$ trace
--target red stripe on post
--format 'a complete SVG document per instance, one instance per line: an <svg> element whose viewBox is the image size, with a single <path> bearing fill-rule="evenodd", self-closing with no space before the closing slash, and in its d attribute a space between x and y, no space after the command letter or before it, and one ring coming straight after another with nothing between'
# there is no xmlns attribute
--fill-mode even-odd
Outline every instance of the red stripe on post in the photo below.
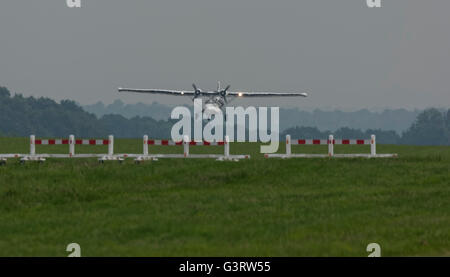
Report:
<svg viewBox="0 0 450 277"><path fill-rule="evenodd" d="M197 145L197 142L193 141L192 140L189 144L189 145L193 145L193 146Z"/></svg>
<svg viewBox="0 0 450 277"><path fill-rule="evenodd" d="M163 145L169 145L169 141L167 140L162 140L161 143Z"/></svg>
<svg viewBox="0 0 450 277"><path fill-rule="evenodd" d="M69 144L69 140L67 139L63 139L62 142L63 145L68 144Z"/></svg>
<svg viewBox="0 0 450 277"><path fill-rule="evenodd" d="M219 141L218 144L219 145L221 146L225 144L225 142L221 141Z"/></svg>
<svg viewBox="0 0 450 277"><path fill-rule="evenodd" d="M364 140L357 140L357 144L364 144Z"/></svg>
<svg viewBox="0 0 450 277"><path fill-rule="evenodd" d="M109 145L109 140L103 140L103 145Z"/></svg>
<svg viewBox="0 0 450 277"><path fill-rule="evenodd" d="M183 143L183 141L179 141L174 143L177 145L182 145Z"/></svg>
<svg viewBox="0 0 450 277"><path fill-rule="evenodd" d="M96 145L96 140L91 140L93 139L89 140L89 145Z"/></svg>
<svg viewBox="0 0 450 277"><path fill-rule="evenodd" d="M147 143L149 145L154 145L155 143L155 141L153 140L148 140Z"/></svg>
<svg viewBox="0 0 450 277"><path fill-rule="evenodd" d="M77 139L75 142L75 144L80 145L82 144L82 140L81 139Z"/></svg>
<svg viewBox="0 0 450 277"><path fill-rule="evenodd" d="M316 145L320 145L321 143L320 144L321 141L316 139L314 141L313 139L313 144Z"/></svg>
<svg viewBox="0 0 450 277"><path fill-rule="evenodd" d="M206 141L203 141L203 145L207 146L211 145L211 143Z"/></svg>
<svg viewBox="0 0 450 277"><path fill-rule="evenodd" d="M342 142L342 144L350 144L350 140L346 139L343 139Z"/></svg>
<svg viewBox="0 0 450 277"><path fill-rule="evenodd" d="M299 141L298 139L298 144L304 145L305 143L306 145L306 140L300 139Z"/></svg>
<svg viewBox="0 0 450 277"><path fill-rule="evenodd" d="M50 139L49 141L48 139L48 144L50 145L54 145L55 144L55 140L54 139Z"/></svg>
<svg viewBox="0 0 450 277"><path fill-rule="evenodd" d="M40 140L35 140L35 144L37 145L40 144L38 145L42 144L42 140L38 139Z"/></svg>

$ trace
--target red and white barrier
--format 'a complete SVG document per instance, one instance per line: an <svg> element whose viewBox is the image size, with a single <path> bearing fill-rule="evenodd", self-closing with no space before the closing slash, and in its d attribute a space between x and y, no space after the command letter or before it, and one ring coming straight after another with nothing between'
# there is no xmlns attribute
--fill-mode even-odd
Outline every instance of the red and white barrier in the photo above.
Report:
<svg viewBox="0 0 450 277"><path fill-rule="evenodd" d="M296 139L292 140L290 135L286 135L286 154L266 154L265 157L268 158L290 158L294 157L305 158L321 158L325 157L348 158L363 157L374 158L378 158L397 157L397 154L376 154L376 136L372 134L371 139L334 139L333 135L329 136L328 140L318 139ZM371 145L370 154L334 154L334 145ZM328 145L328 154L292 154L292 145Z"/></svg>
<svg viewBox="0 0 450 277"><path fill-rule="evenodd" d="M46 158L91 158L95 157L99 158L99 161L102 162L106 160L123 160L122 158L114 155L114 138L111 134L107 139L75 139L74 135L70 135L68 139L37 139L34 135L30 135L30 155L21 155L21 162L30 161L38 161L42 162L46 160ZM48 146L53 145L69 145L69 154L36 154L36 145L44 145ZM101 146L108 145L108 154L75 154L75 145L82 145Z"/></svg>
<svg viewBox="0 0 450 277"><path fill-rule="evenodd" d="M230 147L229 138L230 137L226 136L224 141L211 142L203 141L201 142L191 141L188 136L185 136L182 141L177 142L169 140L150 140L146 134L143 138L143 155L140 155L135 159L136 163L146 160L157 160L160 158L212 158L216 159L220 161L229 160L237 161L241 159L249 159L251 155L230 155ZM149 154L149 147L154 145L165 146L172 146L183 145L183 154ZM188 149L192 146L224 146L224 155L214 154L190 154ZM131 157L136 155L127 155Z"/></svg>
<svg viewBox="0 0 450 277"><path fill-rule="evenodd" d="M30 135L30 154L0 154L0 164L4 164L8 158L22 158L19 160L23 163L27 161L37 161L42 162L49 158L99 158L100 163L109 160L115 160L122 161L126 158L134 157L136 162L147 160L156 160L159 158L214 158L221 161L228 160L237 161L241 159L249 159L251 155L230 155L230 147L229 138L225 137L225 141L209 142L204 141L200 142L190 141L186 135L183 141L177 142L169 140L149 140L147 135L144 136L143 143L143 154L114 154L114 138L111 134L108 139L75 139L75 135L70 135L68 139L37 139L34 135ZM36 154L36 145L48 146L57 145L69 145L69 154ZM183 154L149 154L149 148L155 145L168 146L183 145ZM108 146L108 154L75 154L75 145ZM224 154L190 154L188 149L192 146L224 146Z"/></svg>

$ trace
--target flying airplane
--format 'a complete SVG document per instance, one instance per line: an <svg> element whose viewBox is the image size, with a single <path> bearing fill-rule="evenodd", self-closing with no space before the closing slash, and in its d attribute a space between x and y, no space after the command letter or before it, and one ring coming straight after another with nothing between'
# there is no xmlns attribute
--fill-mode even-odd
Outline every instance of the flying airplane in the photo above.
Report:
<svg viewBox="0 0 450 277"><path fill-rule="evenodd" d="M307 97L308 93L297 93L289 92L285 93L277 92L259 92L229 91L230 85L223 89L222 90L220 82L218 81L217 90L213 91L204 91L200 89L194 84L192 84L194 91L169 90L163 89L140 89L122 88L118 88L118 92L132 92L137 93L160 94L180 96L193 96L192 101L199 97L206 97L208 98L205 103L203 113L210 119L213 114L220 113L229 102L227 97L235 97L233 98L245 97Z"/></svg>

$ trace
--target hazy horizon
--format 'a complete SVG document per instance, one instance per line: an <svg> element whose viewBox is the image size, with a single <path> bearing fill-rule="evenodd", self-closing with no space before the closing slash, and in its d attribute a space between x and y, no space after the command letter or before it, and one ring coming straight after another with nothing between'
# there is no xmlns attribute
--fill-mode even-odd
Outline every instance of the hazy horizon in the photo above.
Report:
<svg viewBox="0 0 450 277"><path fill-rule="evenodd" d="M4 0L0 5L0 33L2 40L0 51L0 86L5 86L13 93L21 93L25 96L48 97L56 100L71 99L83 105L93 104L99 101L108 104L119 98L126 103L159 103L168 105L189 104L189 97L152 96L116 93L117 87L190 89L193 81L202 89L215 89L218 79L223 85L231 84L232 90L309 91L311 96L304 99L234 100L233 105L257 105L291 107L302 109L378 110L403 108L409 110L431 107L449 108L450 99L450 38L448 34L450 2L437 0L427 1L412 0L382 1L384 7L368 9L364 1L345 0L341 1L323 0L296 1L242 0L219 1L203 0L182 1L178 0L154 1L82 0L82 9L67 8L64 1L22 1Z"/></svg>
<svg viewBox="0 0 450 277"><path fill-rule="evenodd" d="M280 108L289 109L295 109L297 108L301 111L312 112L318 110L326 112L331 111L354 112L363 110L367 110L371 112L378 113L383 112L389 110L397 110L418 111L422 111L428 108L436 108L440 110L446 111L450 108L446 107L442 107L436 106L424 108L413 108L409 109L400 107L396 108L392 108L386 107L387 108L379 107L372 108L356 107L352 108L338 107L327 106L315 107L306 107L302 108L293 106L286 105ZM161 103L156 100L152 102L152 101L145 102L141 101L137 102L126 102L119 98L115 98L111 103L106 103L100 100L96 102L84 104L77 102L81 107L93 106L99 103L103 104L106 109L109 105L114 105L116 101L120 101L125 105L134 105L139 104L150 105L154 104L159 105L163 105L167 107L172 108L178 105L171 103L167 104ZM188 106L193 107L193 101L187 101L187 103L183 104ZM239 105L234 106L241 106L239 102Z"/></svg>

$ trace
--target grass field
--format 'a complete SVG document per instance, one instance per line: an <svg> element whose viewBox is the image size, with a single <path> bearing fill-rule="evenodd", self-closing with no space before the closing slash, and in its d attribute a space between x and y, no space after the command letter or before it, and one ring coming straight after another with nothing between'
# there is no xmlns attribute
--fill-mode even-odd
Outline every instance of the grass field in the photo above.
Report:
<svg viewBox="0 0 450 277"><path fill-rule="evenodd" d="M450 256L450 147L423 147L378 145L378 153L399 153L398 159L293 159L287 160L263 159L258 144L231 144L231 154L251 154L253 159L236 162L217 162L213 160L162 160L135 165L131 159L122 164L111 162L100 164L94 159L49 160L43 164L29 163L21 166L14 158L0 168L0 256L67 256L66 245L72 242L80 243L82 256L367 256L366 245L372 242L380 243L383 256ZM28 149L28 138L0 138L0 153L26 153ZM116 140L116 153L142 152L141 140ZM369 146L336 146L335 153L370 152ZM38 146L37 152L69 153L67 146ZM309 153L326 152L326 146L295 146L292 150L302 150ZM201 152L222 153L222 147L198 147L190 149L192 154ZM105 147L77 147L77 153L92 151L107 152ZM182 153L182 147L163 147L156 150Z"/></svg>

